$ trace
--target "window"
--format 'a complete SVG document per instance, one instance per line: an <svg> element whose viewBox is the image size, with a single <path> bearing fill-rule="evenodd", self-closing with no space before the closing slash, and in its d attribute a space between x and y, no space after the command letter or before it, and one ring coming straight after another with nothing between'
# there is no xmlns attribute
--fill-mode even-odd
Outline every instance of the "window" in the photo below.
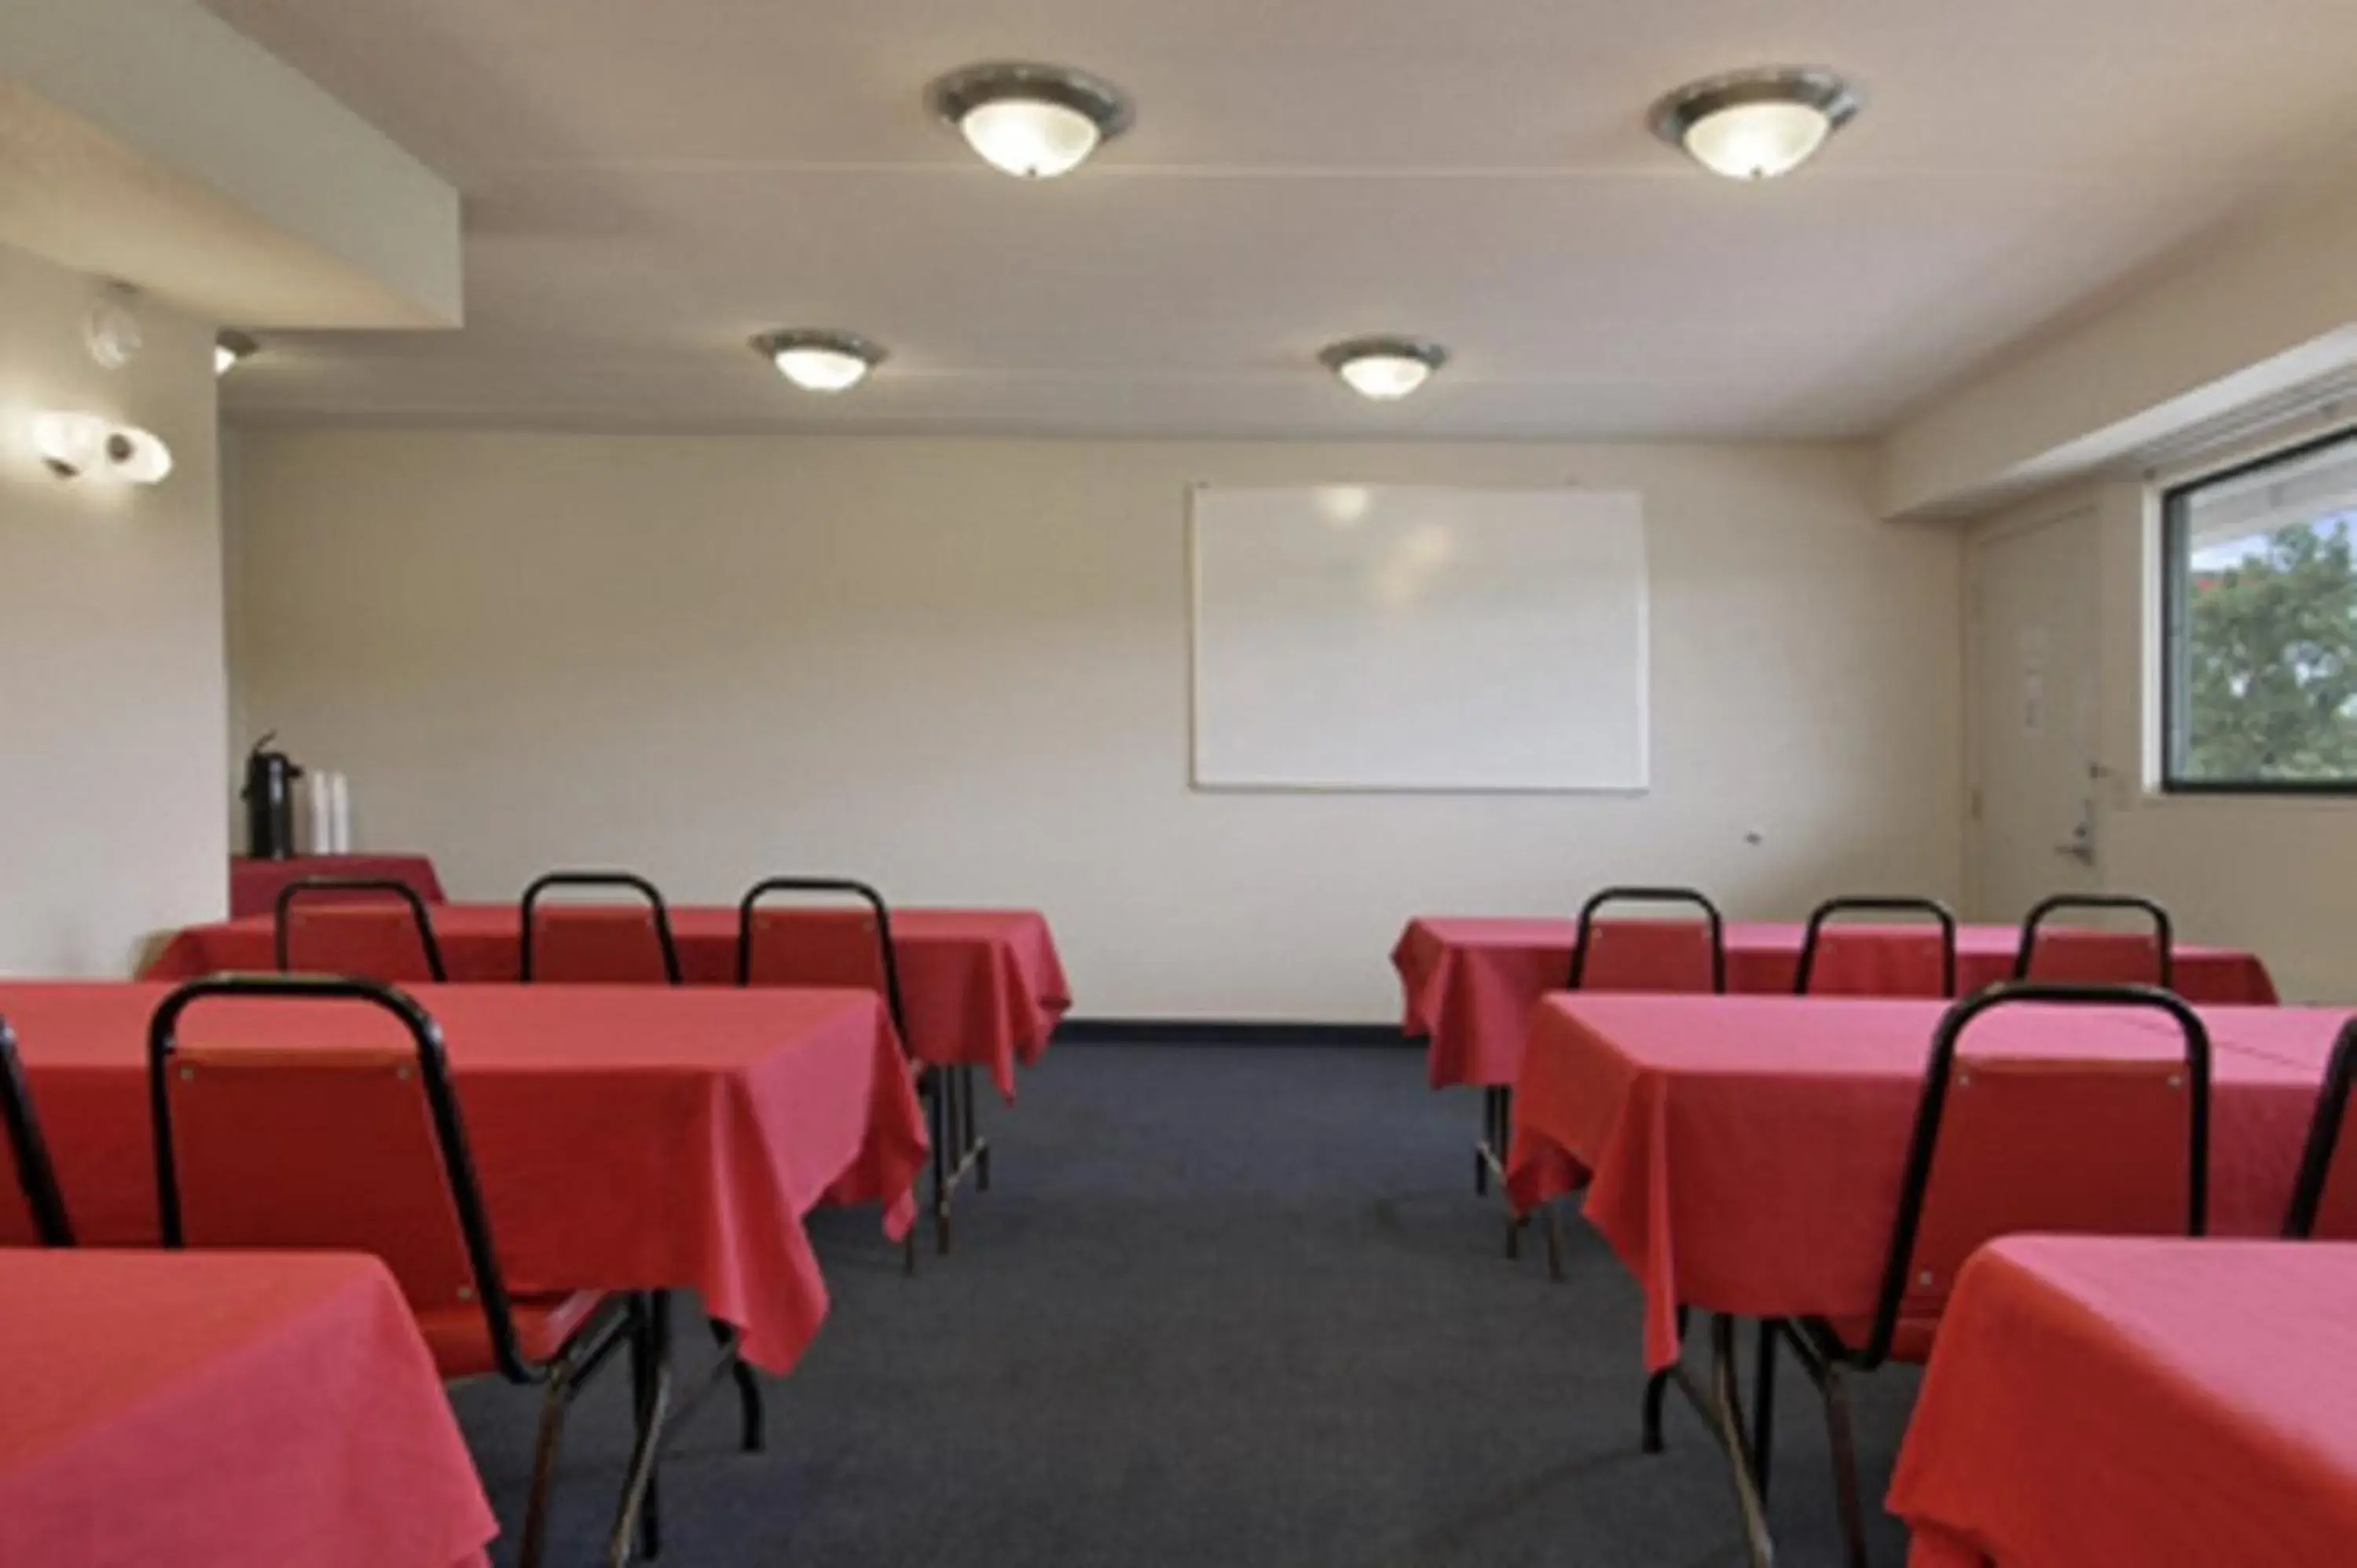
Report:
<svg viewBox="0 0 2357 1568"><path fill-rule="evenodd" d="M2357 431L2342 434L2172 489L2164 498L2163 784L2169 791L2357 791Z"/></svg>

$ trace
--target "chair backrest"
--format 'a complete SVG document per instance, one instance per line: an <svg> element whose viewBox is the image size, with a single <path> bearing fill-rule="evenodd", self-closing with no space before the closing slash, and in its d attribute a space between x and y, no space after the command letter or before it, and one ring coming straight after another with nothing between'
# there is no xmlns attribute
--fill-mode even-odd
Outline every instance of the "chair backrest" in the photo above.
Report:
<svg viewBox="0 0 2357 1568"><path fill-rule="evenodd" d="M520 979L524 983L681 984L682 970L666 902L648 879L625 872L562 871L542 875L528 886L520 903ZM628 894L635 907L584 907L544 899L549 893L559 890Z"/></svg>
<svg viewBox="0 0 2357 1568"><path fill-rule="evenodd" d="M888 907L877 890L864 882L839 878L784 876L765 879L749 889L739 904L737 984L843 986L873 990L883 997L904 1049L909 1048L904 1002ZM763 908L784 896L836 900L834 908ZM842 908L843 899L856 899L860 908Z"/></svg>
<svg viewBox="0 0 2357 1568"><path fill-rule="evenodd" d="M1886 1358L1901 1326L1935 1324L1968 1254L1987 1241L2023 1231L2127 1235L2201 1235L2205 1229L2211 1048L2206 1026L2179 997L2156 987L2007 983L1951 1006L1937 1026L1927 1066L1872 1333L1860 1362L1870 1367ZM1973 1056L1961 1044L1970 1025L1994 1009L2036 1005L2152 1010L2173 1021L2181 1048L2167 1057L2140 1058L2071 1056L2064 1035L2058 1053Z"/></svg>
<svg viewBox="0 0 2357 1568"><path fill-rule="evenodd" d="M425 1311L478 1305L485 1316L497 1368L514 1381L536 1381L541 1370L522 1357L437 1025L411 996L377 982L333 977L222 975L182 984L161 1003L149 1026L150 1097L163 1245L168 1248L361 1251L382 1259L414 1307ZM353 1018L378 1025L389 1014L407 1037L395 1043L274 1045L182 1044L181 1017L195 1004L217 997L244 1005L350 1002Z"/></svg>
<svg viewBox="0 0 2357 1568"><path fill-rule="evenodd" d="M1809 916L1795 972L1794 993L1953 998L1957 983L1957 923L1953 914L1941 900L1915 897L1841 897L1822 902ZM1856 929L1832 922L1849 915L1927 917L1934 923L1929 928Z"/></svg>
<svg viewBox="0 0 2357 1568"><path fill-rule="evenodd" d="M2357 1240L2357 1157L2343 1150L2343 1130L2352 1087L2357 1087L2357 1017L2343 1026L2332 1050L2311 1124L2286 1226L2286 1236L2294 1239L2317 1238L2340 1241Z"/></svg>
<svg viewBox="0 0 2357 1568"><path fill-rule="evenodd" d="M447 972L425 902L413 887L398 879L318 877L295 881L280 890L274 908L275 963L279 972L349 976L387 983L444 982Z"/></svg>
<svg viewBox="0 0 2357 1568"><path fill-rule="evenodd" d="M2024 918L2012 978L2089 984L2155 983L2164 989L2173 988L2173 923L2166 909L2154 900L2133 895L2077 893L2052 896L2036 904ZM2079 928L2040 931L2047 919L2059 913L2091 913L2121 910L2144 916L2152 927L2148 934Z"/></svg>
<svg viewBox="0 0 2357 1568"><path fill-rule="evenodd" d="M1614 886L1596 893L1581 908L1566 984L1571 990L1674 993L1726 992L1724 921L1716 905L1699 890L1679 887ZM1610 904L1685 905L1701 912L1698 920L1652 918L1598 920L1598 912Z"/></svg>
<svg viewBox="0 0 2357 1568"><path fill-rule="evenodd" d="M74 1239L53 1165L35 1112L11 1026L0 1018L0 1133L9 1144L21 1210L16 1202L0 1203L0 1245L26 1239L46 1247L71 1247Z"/></svg>

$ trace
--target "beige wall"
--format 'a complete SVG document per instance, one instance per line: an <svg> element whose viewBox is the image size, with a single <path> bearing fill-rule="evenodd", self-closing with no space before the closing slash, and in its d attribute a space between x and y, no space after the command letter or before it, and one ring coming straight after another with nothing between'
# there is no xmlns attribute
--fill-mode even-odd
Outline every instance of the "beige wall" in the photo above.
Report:
<svg viewBox="0 0 2357 1568"><path fill-rule="evenodd" d="M210 329L151 305L141 312L146 348L127 369L109 372L93 363L81 339L94 285L20 252L0 249L0 974L124 972L148 934L221 914L225 899L222 594ZM158 432L173 448L178 467L162 486L144 490L89 478L65 484L43 468L29 445L30 416L44 408L82 409L129 420Z"/></svg>
<svg viewBox="0 0 2357 1568"><path fill-rule="evenodd" d="M1380 1020L1396 1008L1385 953L1411 913L1562 911L1605 880L1694 880L1745 913L1792 913L1833 889L1905 888L1953 896L1960 874L1960 542L1949 532L1882 527L1871 517L1869 454L1858 447L1067 444L255 430L238 437L234 680L247 724L278 728L299 759L349 771L361 843L432 851L457 894L505 897L551 865L636 865L681 899L726 899L761 871L831 868L873 877L897 900L1039 905L1052 917L1087 1015ZM1191 794L1187 786L1186 486L1323 480L1579 484L1641 489L1652 526L1654 789L1644 798Z"/></svg>
<svg viewBox="0 0 2357 1568"><path fill-rule="evenodd" d="M1975 524L1978 535L2082 511L2096 532L2096 578L2085 607L2098 628L2098 757L2105 776L2096 793L2099 883L2107 889L2151 896L2169 907L2184 940L2252 947L2266 960L2287 1000L2357 1003L2357 960L2346 935L2357 927L2357 800L2255 797L2169 797L2157 790L2158 568L2157 492L2140 480L2083 484L2040 497ZM1985 673L1976 650L1972 680L2014 678L2010 666ZM2019 911L1981 910L1988 918L2012 918Z"/></svg>

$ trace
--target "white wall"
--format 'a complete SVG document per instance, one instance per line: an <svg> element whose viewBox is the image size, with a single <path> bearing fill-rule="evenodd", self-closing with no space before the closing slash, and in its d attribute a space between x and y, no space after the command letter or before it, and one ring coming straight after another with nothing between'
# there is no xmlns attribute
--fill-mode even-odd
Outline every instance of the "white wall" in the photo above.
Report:
<svg viewBox="0 0 2357 1568"><path fill-rule="evenodd" d="M146 348L127 369L108 372L91 360L81 338L94 285L19 252L0 248L0 974L125 972L146 936L221 913L225 898L222 591L210 328L151 305L141 312ZM166 437L178 465L162 486L144 490L88 478L68 485L44 468L29 446L30 416L43 408L86 410L134 421Z"/></svg>
<svg viewBox="0 0 2357 1568"><path fill-rule="evenodd" d="M1743 913L1793 913L1834 889L1912 889L1953 897L1960 877L1960 542L1948 532L1881 527L1870 512L1871 455L1861 447L1067 444L255 429L238 436L234 679L247 724L278 728L297 758L350 771L362 843L431 851L457 895L511 898L534 872L565 863L636 865L682 900L727 899L759 873L826 867L871 876L899 901L1036 904L1053 918L1086 1015L1381 1020L1397 1006L1385 954L1412 913L1564 911L1605 880L1693 880ZM1188 790L1184 498L1189 482L1422 481L1551 484L1567 480L1645 493L1653 583L1655 787L1647 798L1195 795Z"/></svg>

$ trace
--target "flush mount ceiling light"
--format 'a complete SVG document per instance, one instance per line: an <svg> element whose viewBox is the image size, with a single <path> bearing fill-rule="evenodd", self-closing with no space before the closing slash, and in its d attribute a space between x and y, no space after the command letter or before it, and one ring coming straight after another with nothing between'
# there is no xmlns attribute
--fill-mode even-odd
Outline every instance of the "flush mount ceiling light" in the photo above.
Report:
<svg viewBox="0 0 2357 1568"><path fill-rule="evenodd" d="M155 485L169 475L174 465L169 446L158 436L144 428L124 425L116 427L108 434L104 449L109 472L114 477L134 484Z"/></svg>
<svg viewBox="0 0 2357 1568"><path fill-rule="evenodd" d="M53 410L36 415L31 427L32 445L48 467L61 478L73 479L89 473L102 473L130 483L148 485L158 483L171 472L174 459L167 444L153 433L138 426L118 424L94 413Z"/></svg>
<svg viewBox="0 0 2357 1568"><path fill-rule="evenodd" d="M1421 338L1385 335L1356 338L1337 343L1321 351L1319 361L1361 396L1377 401L1396 401L1418 390L1447 360L1447 350L1439 344Z"/></svg>
<svg viewBox="0 0 2357 1568"><path fill-rule="evenodd" d="M248 334L232 329L223 329L217 334L214 350L214 366L217 376L223 375L242 361L258 352L261 347L258 341Z"/></svg>
<svg viewBox="0 0 2357 1568"><path fill-rule="evenodd" d="M103 462L111 424L102 417L91 413L51 410L34 415L30 430L33 446L45 464L59 478L71 479L98 467Z"/></svg>
<svg viewBox="0 0 2357 1568"><path fill-rule="evenodd" d="M1760 180L1781 177L1808 160L1835 132L1855 116L1863 102L1857 91L1831 70L1812 67L1776 67L1732 72L1687 84L1661 99L1651 111L1650 124L1656 134L1717 174L1734 179Z"/></svg>
<svg viewBox="0 0 2357 1568"><path fill-rule="evenodd" d="M995 62L963 69L938 80L927 91L931 112L960 132L979 156L1000 170L1023 178L1050 178L1068 173L1088 158L1101 144L1124 133L1134 120L1133 107L1119 89L1099 79L1064 67L1017 62Z"/></svg>
<svg viewBox="0 0 2357 1568"><path fill-rule="evenodd" d="M842 392L858 384L888 357L884 348L854 333L826 329L787 329L762 334L752 340L754 349L770 360L786 379L803 390L827 393Z"/></svg>

